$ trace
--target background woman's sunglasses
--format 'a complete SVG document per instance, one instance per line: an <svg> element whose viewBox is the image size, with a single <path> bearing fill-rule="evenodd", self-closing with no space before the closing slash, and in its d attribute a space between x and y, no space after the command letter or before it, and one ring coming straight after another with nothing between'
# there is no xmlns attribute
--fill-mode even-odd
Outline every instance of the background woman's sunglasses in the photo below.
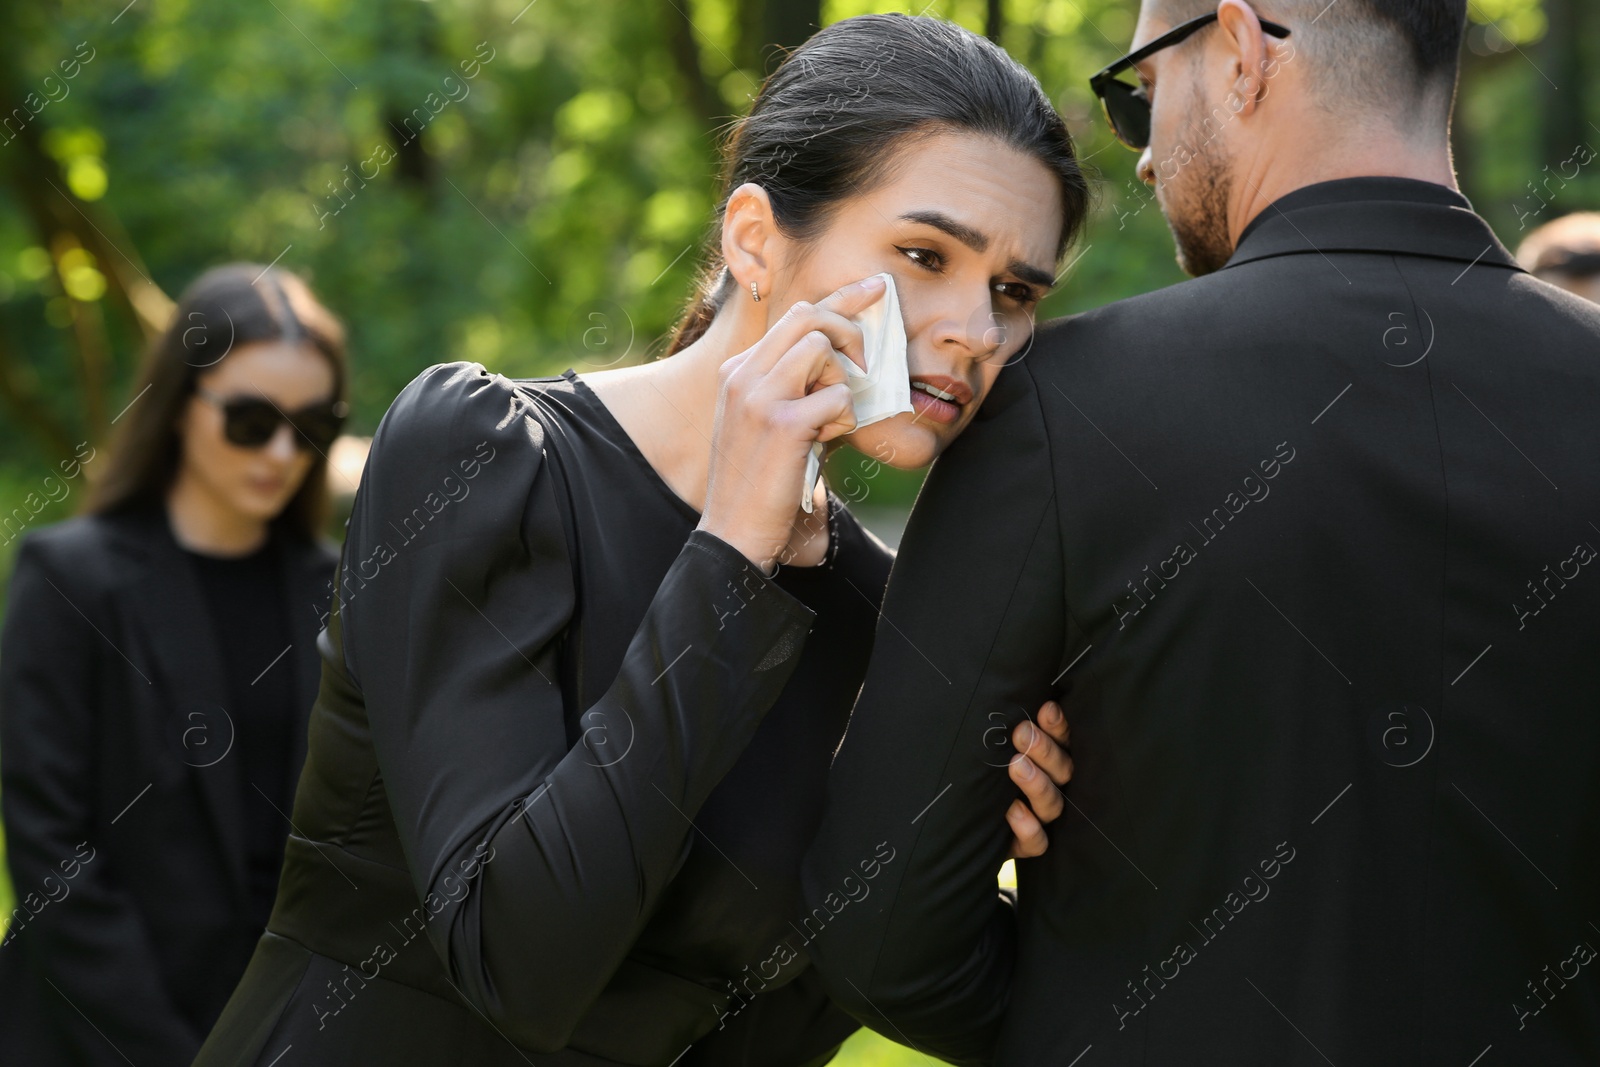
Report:
<svg viewBox="0 0 1600 1067"><path fill-rule="evenodd" d="M244 447L262 447L274 437L280 424L286 422L296 431L295 442L302 449L313 448L323 453L340 434L349 407L344 400L327 401L307 406L292 413L285 413L269 400L255 396L223 397L197 386L196 392L204 399L220 407L224 414L224 435L231 443Z"/></svg>
<svg viewBox="0 0 1600 1067"><path fill-rule="evenodd" d="M1180 24L1137 50L1116 61L1091 77L1090 86L1103 105L1107 119L1117 139L1132 150L1141 151L1150 144L1151 104L1143 86L1116 80L1116 76L1161 50L1177 44L1219 18L1215 11ZM1290 29L1277 23L1261 20L1260 25L1265 33L1284 39L1290 35Z"/></svg>

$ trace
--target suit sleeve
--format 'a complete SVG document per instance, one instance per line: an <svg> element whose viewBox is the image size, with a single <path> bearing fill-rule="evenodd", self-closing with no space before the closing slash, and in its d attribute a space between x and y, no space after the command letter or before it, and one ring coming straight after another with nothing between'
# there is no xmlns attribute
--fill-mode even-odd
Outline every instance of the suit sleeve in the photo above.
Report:
<svg viewBox="0 0 1600 1067"><path fill-rule="evenodd" d="M831 994L850 1014L889 1038L957 1063L980 1064L990 1061L1006 1005L1015 944L1013 908L995 885L1012 837L1003 814L1018 792L1007 777L1011 728L1048 696L1066 640L1060 541L1051 465L1035 385L1024 363L1003 370L994 390L965 434L937 461L917 502L892 571L868 673L831 773L825 817L803 868L808 928L818 931L807 947Z"/></svg>
<svg viewBox="0 0 1600 1067"><path fill-rule="evenodd" d="M151 936L133 899L123 891L102 852L115 815L96 794L96 736L100 716L115 711L98 706L99 659L118 656L82 612L95 612L95 601L74 582L71 560L56 560L30 537L22 543L11 581L5 627L0 642L0 748L6 857L18 903L2 952L24 952L34 976L55 988L40 988L44 1004L54 1003L64 1039L74 1046L73 1062L82 1064L177 1063L191 1061L203 1036L184 1019L166 991Z"/></svg>
<svg viewBox="0 0 1600 1067"><path fill-rule="evenodd" d="M536 407L548 401L470 363L432 367L402 393L379 428L351 522L342 597L346 661L366 701L379 766L419 898L433 915L428 931L456 986L511 1040L534 1051L560 1049L622 961L691 845L692 820L713 788L737 759L797 663L814 614L718 538L696 530L666 574L630 642L615 682L591 707L566 709L559 654L574 607L572 568L544 435L560 429ZM402 544L398 535L413 507L440 508L424 534ZM616 551L602 542L576 551Z"/></svg>

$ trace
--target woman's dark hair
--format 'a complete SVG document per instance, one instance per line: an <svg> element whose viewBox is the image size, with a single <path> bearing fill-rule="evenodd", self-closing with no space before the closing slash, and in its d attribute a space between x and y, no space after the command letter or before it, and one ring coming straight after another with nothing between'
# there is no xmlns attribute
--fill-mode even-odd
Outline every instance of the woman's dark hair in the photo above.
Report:
<svg viewBox="0 0 1600 1067"><path fill-rule="evenodd" d="M852 17L825 27L788 56L767 80L747 116L735 124L726 144L721 198L697 295L675 330L668 354L682 350L702 335L733 286L718 253L721 223L729 194L747 181L767 191L779 230L792 239L811 239L827 224L830 211L850 196L862 194L883 177L907 139L955 129L988 135L1040 160L1057 179L1062 193L1063 223L1057 247L1058 258L1076 235L1088 210L1088 187L1076 157L1070 133L1033 75L990 40L935 17L882 14Z"/></svg>
<svg viewBox="0 0 1600 1067"><path fill-rule="evenodd" d="M306 344L325 357L334 371L334 400L346 400L348 378L343 327L294 273L257 264L233 263L209 269L183 292L168 328L151 342L145 354L133 395L137 398L112 439L106 471L91 487L86 508L89 513L109 513L162 502L180 467L182 455L177 423L202 373L218 365L231 351L254 342L277 341ZM328 512L326 457L317 454L300 488L272 522L274 530L313 539L321 536Z"/></svg>

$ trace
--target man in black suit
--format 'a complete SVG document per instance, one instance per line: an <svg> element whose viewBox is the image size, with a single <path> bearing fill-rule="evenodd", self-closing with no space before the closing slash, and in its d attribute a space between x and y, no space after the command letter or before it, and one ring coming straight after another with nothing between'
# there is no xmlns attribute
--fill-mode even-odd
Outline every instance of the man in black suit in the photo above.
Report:
<svg viewBox="0 0 1600 1067"><path fill-rule="evenodd" d="M928 479L896 562L867 679L835 766L828 815L806 864L812 953L834 997L874 1030L955 1062L1012 1064L1592 1064L1600 1054L1600 655L1600 309L1525 274L1455 189L1447 135L1466 0L1145 0L1134 37L1148 52L1096 82L1125 141L1149 143L1140 162L1194 280L1045 326ZM1057 693L1073 726L1077 771L1045 856L1019 863L1017 902L994 892L1006 844L994 828L1012 793L993 773L1013 723ZM895 850L866 897L843 899L838 886L879 848ZM1152 103L1106 82L1136 72Z"/></svg>

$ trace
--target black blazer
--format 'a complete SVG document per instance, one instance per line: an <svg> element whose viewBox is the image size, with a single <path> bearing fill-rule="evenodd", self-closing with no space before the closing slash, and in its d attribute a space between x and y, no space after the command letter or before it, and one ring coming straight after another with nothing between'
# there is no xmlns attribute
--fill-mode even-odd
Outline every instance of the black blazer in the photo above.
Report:
<svg viewBox="0 0 1600 1067"><path fill-rule="evenodd" d="M19 549L0 648L0 773L8 865L18 901L0 960L0 1061L7 1064L189 1064L246 965L260 932L247 918L244 816L238 755L226 755L231 739L220 654L206 620L202 589L167 526L164 509L152 508L111 516L80 517L29 533ZM290 796L305 753L305 724L320 675L314 640L329 598L336 555L328 546L285 539L281 544L287 614L295 641L283 664L293 671L298 721L289 773Z"/></svg>
<svg viewBox="0 0 1600 1067"><path fill-rule="evenodd" d="M831 994L872 1028L959 1062L1014 1064L1593 1064L1600 1053L1600 808L1600 654L1600 309L1525 275L1461 196L1421 181L1363 178L1316 185L1285 196L1252 222L1221 272L1045 326L930 476L895 563L870 670L834 770L828 813L807 861L807 893L819 901L846 868L886 839L905 856L876 888L879 909L846 909L811 947ZM1047 855L1019 863L1019 906L996 899L994 874L1007 848L997 821L1012 795L989 767L1007 759L1006 729L1050 692L1064 692L1077 770Z"/></svg>

